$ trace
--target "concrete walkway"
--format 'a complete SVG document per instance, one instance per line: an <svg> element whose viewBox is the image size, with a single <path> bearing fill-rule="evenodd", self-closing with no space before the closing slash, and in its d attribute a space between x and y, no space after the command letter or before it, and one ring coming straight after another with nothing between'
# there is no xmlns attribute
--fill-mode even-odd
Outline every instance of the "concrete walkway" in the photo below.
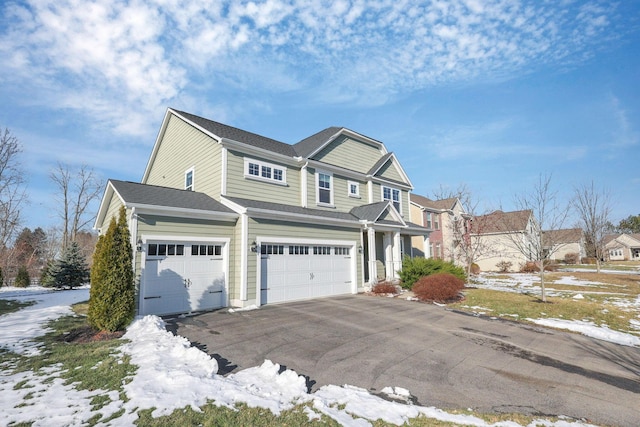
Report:
<svg viewBox="0 0 640 427"><path fill-rule="evenodd" d="M398 299L358 295L321 299L263 307L259 310L233 313L223 310L186 318L168 320L169 329L185 337L218 360L221 374L256 366L269 359L307 377L311 392L326 384L359 386L375 393L387 386L399 386L410 390L417 404L442 408L472 408L485 412L517 412L529 414L564 415L601 424L635 427L640 423L640 348L620 346L578 335L505 321L482 318L454 312L441 307Z"/></svg>

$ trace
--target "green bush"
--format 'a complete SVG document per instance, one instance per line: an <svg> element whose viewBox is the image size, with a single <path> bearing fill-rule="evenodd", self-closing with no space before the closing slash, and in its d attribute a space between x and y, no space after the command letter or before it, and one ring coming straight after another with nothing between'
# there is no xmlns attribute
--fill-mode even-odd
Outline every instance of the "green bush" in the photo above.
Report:
<svg viewBox="0 0 640 427"><path fill-rule="evenodd" d="M460 293L464 287L464 280L449 273L437 273L420 279L412 286L412 291L417 298L422 301L445 303L456 301L460 299Z"/></svg>
<svg viewBox="0 0 640 427"><path fill-rule="evenodd" d="M438 273L449 273L457 277L463 281L466 281L466 275L464 269L444 260L438 259L429 259L418 257L411 258L405 257L402 264L402 268L398 273L401 279L403 288L410 289L420 278Z"/></svg>
<svg viewBox="0 0 640 427"><path fill-rule="evenodd" d="M96 246L91 273L91 284L88 314L88 321L91 326L100 330L112 332L126 328L133 319L135 312L135 300L134 277L132 266L133 257L129 231L126 220L126 212L124 207L121 207L118 222L113 217L106 233L100 236Z"/></svg>
<svg viewBox="0 0 640 427"><path fill-rule="evenodd" d="M18 270L14 285L14 286L22 288L26 288L26 287L30 286L30 277L26 267L25 266L21 266Z"/></svg>
<svg viewBox="0 0 640 427"><path fill-rule="evenodd" d="M89 278L89 271L79 246L76 242L72 242L64 251L61 258L50 263L45 267L46 273L43 282L43 286L53 287L61 289L65 287L71 289L85 284Z"/></svg>

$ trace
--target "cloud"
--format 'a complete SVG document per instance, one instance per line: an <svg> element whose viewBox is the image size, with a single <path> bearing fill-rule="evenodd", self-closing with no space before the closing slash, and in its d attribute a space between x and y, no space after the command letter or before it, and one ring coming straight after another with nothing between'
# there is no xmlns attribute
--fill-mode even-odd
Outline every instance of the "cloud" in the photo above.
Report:
<svg viewBox="0 0 640 427"><path fill-rule="evenodd" d="M622 106L619 98L611 94L609 104L611 113L612 113L615 125L615 128L612 135L612 141L609 145L609 147L615 150L623 148L627 148L638 145L640 141L640 134L633 126L629 119L627 110Z"/></svg>
<svg viewBox="0 0 640 427"><path fill-rule="evenodd" d="M550 64L578 62L608 37L618 18L609 4L597 0L576 4L463 0L417 4L408 0L384 0L373 4L363 0L317 1L277 0L176 2L169 0L55 0L33 0L19 3L5 3L1 18L5 26L0 32L0 52L7 60L0 64L0 81L15 97L24 92L28 101L76 111L98 128L134 136L148 135L154 131L146 124L150 115L158 118L163 110L177 100L199 98L204 111L222 108L218 96L230 88L256 97L290 91L304 91L323 102L379 105L400 94L445 83L504 78Z"/></svg>

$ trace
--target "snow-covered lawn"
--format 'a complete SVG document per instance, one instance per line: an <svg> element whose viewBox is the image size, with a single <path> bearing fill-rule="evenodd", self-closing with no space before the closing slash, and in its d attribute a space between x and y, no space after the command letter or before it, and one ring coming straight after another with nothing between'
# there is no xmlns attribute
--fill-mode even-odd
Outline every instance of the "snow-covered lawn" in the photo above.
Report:
<svg viewBox="0 0 640 427"><path fill-rule="evenodd" d="M126 401L122 400L117 391L94 390L90 391L78 390L60 378L61 367L53 365L36 372L15 372L11 362L2 364L0 375L0 424L31 423L35 426L51 426L84 425L88 419L101 413L103 421L114 415L114 419L101 425L134 425L140 410L155 408L152 414L156 417L171 413L176 409L191 407L196 411L207 402L232 408L238 403L245 403L250 407L264 407L276 414L300 404L307 405L305 412L311 421L324 414L346 426L369 426L372 420L381 419L391 424L400 425L419 415L435 419L466 425L515 427L520 425L512 421L489 424L475 416L454 414L432 407L425 407L382 399L363 389L346 385L324 386L314 393L307 393L305 378L290 370L282 371L277 363L267 360L262 365L225 376L217 375L218 367L216 361L190 344L186 339L167 332L163 320L154 316L146 316L135 320L127 330L120 348L121 353L130 356L130 363L139 366L131 381L123 385ZM88 299L88 289L52 292L37 288L17 291L0 288L0 299L35 300L37 304L0 316L0 347L27 357L36 357L40 350L31 340L46 333L46 322L71 313L71 304ZM396 400L410 397L410 391L390 385L383 391ZM580 422L537 420L530 425L561 426L586 426ZM110 397L110 403L98 410L92 410L91 398L106 394Z"/></svg>

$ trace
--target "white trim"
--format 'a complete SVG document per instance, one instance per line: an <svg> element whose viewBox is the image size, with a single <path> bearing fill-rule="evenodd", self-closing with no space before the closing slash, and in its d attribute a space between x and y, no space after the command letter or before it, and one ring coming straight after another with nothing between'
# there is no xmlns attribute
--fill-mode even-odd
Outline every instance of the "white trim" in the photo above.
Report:
<svg viewBox="0 0 640 427"><path fill-rule="evenodd" d="M386 148L382 142L373 139L346 128L340 128L339 131L330 137L322 144L306 157L312 157L324 149L327 145L335 140L338 136L343 135L352 137L360 140L360 142L373 146L379 149L383 154L387 154Z"/></svg>
<svg viewBox="0 0 640 427"><path fill-rule="evenodd" d="M361 198L360 193L360 183L356 181L347 181L347 193L348 197L357 198ZM356 188L355 194L351 192L351 187L353 186L357 187Z"/></svg>
<svg viewBox="0 0 640 427"><path fill-rule="evenodd" d="M306 162L300 170L300 174L301 192L300 190L301 198L301 206L306 208L308 205L308 182L307 169L309 162Z"/></svg>
<svg viewBox="0 0 640 427"><path fill-rule="evenodd" d="M226 147L222 146L221 149L221 187L220 192L221 190L221 195L226 195L227 189L227 173L228 164L227 166L228 158L228 152Z"/></svg>
<svg viewBox="0 0 640 427"><path fill-rule="evenodd" d="M141 204L127 204L125 208L134 207L138 208L138 214L143 214L175 217L180 218L208 219L226 221L235 221L237 218L237 214L233 213L210 211L173 207L169 207Z"/></svg>
<svg viewBox="0 0 640 427"><path fill-rule="evenodd" d="M139 251L137 249L137 242L138 222L138 218L135 207L131 207L131 216L129 222L130 234L130 238L133 251L132 264L133 269L135 273L136 257Z"/></svg>
<svg viewBox="0 0 640 427"><path fill-rule="evenodd" d="M241 222L240 263L240 300L246 301L248 297L248 284L247 279L248 257L248 217L246 213L242 213L241 216Z"/></svg>
<svg viewBox="0 0 640 427"><path fill-rule="evenodd" d="M390 187L392 186L381 185L381 200L384 201L389 201L394 207L395 209L395 204L394 206L395 201L393 198L393 192L394 190L398 192L398 199L397 201L399 205L399 209L396 209L401 216L402 216L402 190L398 188ZM384 194L385 187L391 191L391 199L385 199Z"/></svg>
<svg viewBox="0 0 640 427"><path fill-rule="evenodd" d="M370 179L367 183L368 197L368 203L374 203L373 196L373 183Z"/></svg>
<svg viewBox="0 0 640 427"><path fill-rule="evenodd" d="M316 169L315 174L316 199L316 203L318 206L331 207L335 207L334 202L334 192L335 194L333 174L330 172ZM320 191L319 180L321 174L329 177L329 191L330 199L329 203L323 202L320 201ZM322 190L327 190L326 188Z"/></svg>

